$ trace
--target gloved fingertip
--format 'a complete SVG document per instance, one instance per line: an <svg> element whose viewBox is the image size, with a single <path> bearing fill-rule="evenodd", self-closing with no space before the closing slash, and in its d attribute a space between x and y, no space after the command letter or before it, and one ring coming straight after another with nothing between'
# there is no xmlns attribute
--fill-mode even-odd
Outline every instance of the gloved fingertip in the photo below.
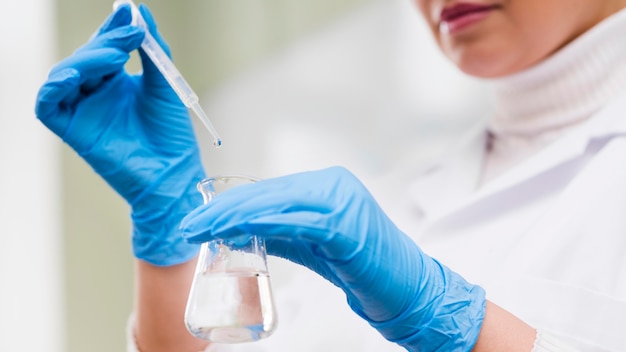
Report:
<svg viewBox="0 0 626 352"><path fill-rule="evenodd" d="M36 101L35 108L34 112L37 119L43 122L50 119L50 118L58 113L59 109L57 104L52 104L46 101L42 100L38 97Z"/></svg>
<svg viewBox="0 0 626 352"><path fill-rule="evenodd" d="M193 236L192 229L191 220L188 220L189 216L188 214L181 222L178 229L179 232L182 237L187 240L189 238Z"/></svg>
<svg viewBox="0 0 626 352"><path fill-rule="evenodd" d="M79 72L72 68L66 68L51 73L47 82L42 85L38 92L35 107L35 115L41 122L59 136L62 132L68 122L64 119L57 119L60 115L60 107L62 102L71 98L73 94L78 91L80 84L81 77Z"/></svg>
<svg viewBox="0 0 626 352"><path fill-rule="evenodd" d="M158 31L156 21L153 16L149 9L144 3L139 5L139 10L146 23L148 30L167 54L171 56L170 50L169 46L161 35Z"/></svg>
<svg viewBox="0 0 626 352"><path fill-rule="evenodd" d="M147 5L141 3L138 8L151 33L155 31L157 27L157 25L153 15L152 14Z"/></svg>
<svg viewBox="0 0 626 352"><path fill-rule="evenodd" d="M43 84L38 93L36 110L37 112L41 103L59 102L80 85L80 72L73 68L65 68L60 70L51 72L47 81Z"/></svg>
<svg viewBox="0 0 626 352"><path fill-rule="evenodd" d="M205 241L199 240L197 234L194 233L185 229L180 229L180 234L183 239L188 243L193 244L198 244L202 243L207 241Z"/></svg>
<svg viewBox="0 0 626 352"><path fill-rule="evenodd" d="M131 9L129 4L121 4L108 17L103 23L95 34L101 34L109 31L115 28L126 25L130 24L132 20L132 14Z"/></svg>
<svg viewBox="0 0 626 352"><path fill-rule="evenodd" d="M179 229L179 233L184 240L189 243L195 244L199 244L207 241L206 240L204 234L208 231L205 228L204 231L198 231L196 222L192 220L187 220L188 216L182 220Z"/></svg>
<svg viewBox="0 0 626 352"><path fill-rule="evenodd" d="M111 21L109 22L113 25L126 25L131 23L132 19L132 10L130 4L122 3L115 9L113 13L110 17Z"/></svg>

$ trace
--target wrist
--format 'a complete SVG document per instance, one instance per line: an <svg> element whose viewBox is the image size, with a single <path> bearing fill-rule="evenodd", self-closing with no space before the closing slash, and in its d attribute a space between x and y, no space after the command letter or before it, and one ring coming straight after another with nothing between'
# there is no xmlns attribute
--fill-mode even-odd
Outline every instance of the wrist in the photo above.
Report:
<svg viewBox="0 0 626 352"><path fill-rule="evenodd" d="M470 351L477 341L484 317L486 303L485 292L481 287L469 283L460 276L435 260L430 258L432 267L428 279L433 281L427 284L430 288L431 300L425 303L422 297L416 297L414 302L399 317L383 322L369 322L388 340L394 342L404 347L409 351Z"/></svg>

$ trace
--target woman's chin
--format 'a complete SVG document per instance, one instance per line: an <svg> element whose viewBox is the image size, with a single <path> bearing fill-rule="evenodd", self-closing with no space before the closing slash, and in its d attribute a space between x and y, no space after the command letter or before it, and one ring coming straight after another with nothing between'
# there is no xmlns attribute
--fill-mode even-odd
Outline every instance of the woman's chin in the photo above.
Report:
<svg viewBox="0 0 626 352"><path fill-rule="evenodd" d="M518 60L508 57L501 57L497 55L490 54L486 55L466 55L461 57L451 58L457 67L465 74L479 78L488 79L498 78L510 75L516 73L524 69L529 65L524 65Z"/></svg>

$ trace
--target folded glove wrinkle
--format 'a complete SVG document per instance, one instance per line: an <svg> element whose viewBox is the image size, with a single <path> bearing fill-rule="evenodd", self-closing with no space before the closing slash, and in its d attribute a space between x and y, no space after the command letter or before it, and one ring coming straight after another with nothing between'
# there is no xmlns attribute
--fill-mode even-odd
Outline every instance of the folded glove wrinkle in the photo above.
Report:
<svg viewBox="0 0 626 352"><path fill-rule="evenodd" d="M435 260L431 259L434 265L433 279L439 276L439 269L442 274L436 285L428 285L427 290L431 292L419 294L432 298L424 303L417 298L412 301L414 306L406 308L401 315L386 321L372 321L365 317L385 338L406 347L411 351L470 351L478 337L484 314L486 301L484 290L479 286L469 284L457 274L453 272Z"/></svg>
<svg viewBox="0 0 626 352"><path fill-rule="evenodd" d="M202 204L202 197L196 188L197 183L204 178L204 171L200 165L198 155L192 152L186 152L176 158L156 163L163 163L164 167L156 179L146 182L150 185L144 189L135 197L128 201L133 207L146 200L150 201L149 197L164 197L176 200L184 201L186 197L190 196L196 203L189 211ZM195 170L191 173L187 170ZM187 185L187 187L181 187L181 185Z"/></svg>

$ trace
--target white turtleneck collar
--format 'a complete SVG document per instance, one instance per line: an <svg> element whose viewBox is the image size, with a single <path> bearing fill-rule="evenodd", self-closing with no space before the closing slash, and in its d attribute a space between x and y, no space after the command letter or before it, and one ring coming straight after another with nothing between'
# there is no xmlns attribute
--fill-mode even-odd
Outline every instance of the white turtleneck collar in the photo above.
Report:
<svg viewBox="0 0 626 352"><path fill-rule="evenodd" d="M511 165L526 157L555 139L563 132L585 120L626 89L626 41L623 36L626 31L626 10L622 10L606 19L576 39L549 58L534 66L513 75L491 81L494 89L495 105L494 113L489 120L491 144L487 156L483 181L499 174Z"/></svg>
<svg viewBox="0 0 626 352"><path fill-rule="evenodd" d="M496 106L495 113L490 122L494 132L521 134L535 133L576 123L588 117L626 88L626 42L624 38L626 31L626 10L622 10L606 19L576 39L546 60L526 70L504 78L493 80Z"/></svg>

